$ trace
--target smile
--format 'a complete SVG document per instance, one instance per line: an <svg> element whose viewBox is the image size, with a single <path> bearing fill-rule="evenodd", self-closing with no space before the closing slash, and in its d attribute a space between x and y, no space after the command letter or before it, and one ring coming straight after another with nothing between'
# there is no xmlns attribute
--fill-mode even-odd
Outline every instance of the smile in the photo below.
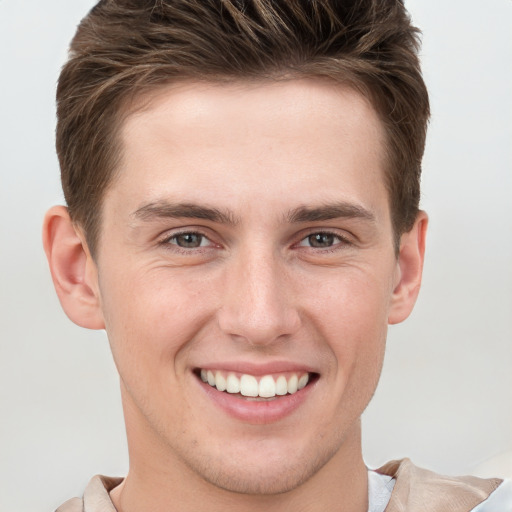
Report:
<svg viewBox="0 0 512 512"><path fill-rule="evenodd" d="M266 399L278 396L292 395L306 386L310 380L310 374L302 372L290 372L285 375L265 375L258 377L248 374L236 374L232 372L227 373L219 370L209 370L201 369L200 374L201 380L219 391L235 394L250 398L262 398Z"/></svg>

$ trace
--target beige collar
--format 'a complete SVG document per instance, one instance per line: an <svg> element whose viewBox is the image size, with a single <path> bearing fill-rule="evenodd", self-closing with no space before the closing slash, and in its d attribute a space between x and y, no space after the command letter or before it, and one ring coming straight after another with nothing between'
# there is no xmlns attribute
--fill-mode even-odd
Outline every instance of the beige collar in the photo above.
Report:
<svg viewBox="0 0 512 512"><path fill-rule="evenodd" d="M469 512L480 503L486 500L493 491L502 483L502 479L483 479L471 476L457 477L451 477L440 475L413 465L409 458L398 461L390 461L376 472L393 477L396 481L390 501L385 512L442 512Z"/></svg>

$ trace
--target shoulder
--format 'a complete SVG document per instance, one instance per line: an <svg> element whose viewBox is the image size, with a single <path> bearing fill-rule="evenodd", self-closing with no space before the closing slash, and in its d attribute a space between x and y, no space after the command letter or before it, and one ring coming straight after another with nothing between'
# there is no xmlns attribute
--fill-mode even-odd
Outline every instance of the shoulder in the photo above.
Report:
<svg viewBox="0 0 512 512"><path fill-rule="evenodd" d="M437 474L433 472L416 466L408 459L397 461L392 461L377 470L377 472L393 477L396 483L386 512L426 512L444 512L448 509L452 512L512 512L512 490L509 482L498 478L488 479L483 479L471 476L454 477Z"/></svg>
<svg viewBox="0 0 512 512"><path fill-rule="evenodd" d="M73 498L67 501L58 508L57 508L55 512L82 512L83 510L83 500L78 498Z"/></svg>
<svg viewBox="0 0 512 512"><path fill-rule="evenodd" d="M109 495L109 492L121 483L124 479L96 475L89 482L84 492L83 498L72 498L59 507L55 512L116 512Z"/></svg>

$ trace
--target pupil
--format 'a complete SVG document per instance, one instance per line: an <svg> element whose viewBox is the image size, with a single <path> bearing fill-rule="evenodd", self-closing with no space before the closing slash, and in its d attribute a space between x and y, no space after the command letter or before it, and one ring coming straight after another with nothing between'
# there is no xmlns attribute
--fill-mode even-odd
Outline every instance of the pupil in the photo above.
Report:
<svg viewBox="0 0 512 512"><path fill-rule="evenodd" d="M318 234L310 235L309 239L311 246L316 247L329 247L333 245L334 239L334 235L326 233L316 233Z"/></svg>
<svg viewBox="0 0 512 512"><path fill-rule="evenodd" d="M181 247L190 248L195 248L201 245L202 236L197 234L190 233L188 234L179 235L176 240L178 245Z"/></svg>

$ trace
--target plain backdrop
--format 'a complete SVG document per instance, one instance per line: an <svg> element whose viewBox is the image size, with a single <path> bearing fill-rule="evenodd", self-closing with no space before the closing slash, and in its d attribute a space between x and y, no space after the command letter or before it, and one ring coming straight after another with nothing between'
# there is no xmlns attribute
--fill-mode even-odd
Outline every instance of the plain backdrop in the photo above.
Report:
<svg viewBox="0 0 512 512"><path fill-rule="evenodd" d="M407 5L415 22L424 31L422 57L426 81L430 91L433 114L424 164L422 205L431 216L423 289L415 311L407 323L390 329L387 357L379 390L363 418L365 459L373 467L389 459L408 456L417 464L455 475L475 471L488 459L512 451L512 2L508 0L408 0ZM49 511L73 495L80 495L93 474L123 475L127 467L126 445L117 379L104 332L85 331L73 325L60 310L49 276L40 241L41 222L46 208L62 201L54 143L54 93L59 70L65 58L67 45L80 19L94 3L90 0L0 0L0 315L0 510Z"/></svg>

